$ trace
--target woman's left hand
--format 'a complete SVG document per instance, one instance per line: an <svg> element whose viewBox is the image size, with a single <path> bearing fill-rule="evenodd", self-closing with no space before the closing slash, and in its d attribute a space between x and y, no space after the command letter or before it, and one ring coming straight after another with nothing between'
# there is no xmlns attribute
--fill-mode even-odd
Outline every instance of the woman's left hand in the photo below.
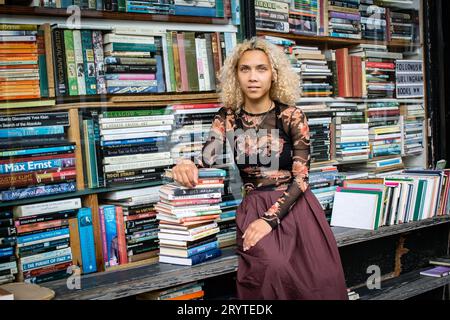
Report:
<svg viewBox="0 0 450 320"><path fill-rule="evenodd" d="M243 245L243 249L244 251L249 250L252 246L256 245L258 241L262 239L265 236L272 231L272 227L265 221L262 219L257 219L250 224L244 233L242 237L244 240Z"/></svg>

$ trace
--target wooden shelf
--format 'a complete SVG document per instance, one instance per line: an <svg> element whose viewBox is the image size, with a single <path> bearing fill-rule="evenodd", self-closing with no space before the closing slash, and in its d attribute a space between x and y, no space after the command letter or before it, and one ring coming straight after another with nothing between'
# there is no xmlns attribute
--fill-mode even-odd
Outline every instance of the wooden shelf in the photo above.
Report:
<svg viewBox="0 0 450 320"><path fill-rule="evenodd" d="M426 268L414 271L392 278L385 280L381 282L381 289L376 289L370 290L364 286L364 289L355 290L360 296L360 300L405 300L449 284L450 284L450 276L437 278L419 275L421 271L431 268L432 266Z"/></svg>
<svg viewBox="0 0 450 320"><path fill-rule="evenodd" d="M228 24L229 19L225 18L216 18L196 16L165 15L157 14L135 13L102 11L98 10L81 9L81 18L124 20L137 21L149 21L164 22L206 24ZM71 15L66 9L54 8L34 7L7 5L2 5L0 8L0 14L21 15L37 16L68 17Z"/></svg>
<svg viewBox="0 0 450 320"><path fill-rule="evenodd" d="M395 40L387 42L388 41L376 41L361 39L352 39L342 38L323 36L316 36L302 35L290 33L283 33L267 31L257 31L257 36L264 36L264 35L284 38L295 41L299 44L328 44L334 48L339 47L343 47L352 45L365 44L370 44L385 45L391 47L405 48L406 47L421 47L421 45L417 43L411 43L411 42Z"/></svg>
<svg viewBox="0 0 450 320"><path fill-rule="evenodd" d="M217 93L213 92L185 93L163 93L147 95L103 95L87 96L65 97L56 97L57 104L43 107L39 106L39 100L36 100L37 107L4 108L0 110L0 115L7 114L34 112L64 111L72 109L105 108L109 109L120 108L143 108L165 106L169 104L184 104L207 103L214 103L218 102L219 97ZM13 103L16 101L10 101Z"/></svg>
<svg viewBox="0 0 450 320"><path fill-rule="evenodd" d="M46 283L45 286L55 291L55 299L116 299L165 288L203 279L218 276L237 271L238 258L235 252L235 247L223 248L222 256L204 263L190 267L158 263L144 266L126 268L116 271L95 273L81 277L81 290L68 290L65 279ZM419 229L450 222L450 216L445 216L399 225L383 227L375 231L333 227L332 229L339 247L361 242Z"/></svg>

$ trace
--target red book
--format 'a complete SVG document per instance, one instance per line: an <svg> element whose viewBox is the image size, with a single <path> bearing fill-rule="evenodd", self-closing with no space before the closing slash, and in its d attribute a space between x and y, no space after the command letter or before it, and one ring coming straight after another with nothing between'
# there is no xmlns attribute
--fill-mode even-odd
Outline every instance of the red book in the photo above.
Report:
<svg viewBox="0 0 450 320"><path fill-rule="evenodd" d="M124 218L122 208L121 206L116 206L116 217L117 233L119 257L119 264L124 264L128 263L128 259L126 242L125 235Z"/></svg>
<svg viewBox="0 0 450 320"><path fill-rule="evenodd" d="M352 97L351 80L351 74L350 61L348 53L348 48L341 48L336 50L336 63L338 71L338 91L340 97Z"/></svg>

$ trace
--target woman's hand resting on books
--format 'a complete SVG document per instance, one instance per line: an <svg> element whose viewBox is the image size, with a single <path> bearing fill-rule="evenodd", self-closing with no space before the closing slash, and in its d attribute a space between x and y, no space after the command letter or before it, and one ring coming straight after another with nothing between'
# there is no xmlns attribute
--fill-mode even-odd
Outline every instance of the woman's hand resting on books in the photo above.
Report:
<svg viewBox="0 0 450 320"><path fill-rule="evenodd" d="M243 240L244 238L243 245L243 251L247 251L265 236L269 233L271 232L272 228L267 222L262 219L257 219L250 224L245 231L242 237Z"/></svg>
<svg viewBox="0 0 450 320"><path fill-rule="evenodd" d="M185 159L181 159L177 164L177 165L172 168L172 176L175 181L183 186L191 188L195 187L198 183L198 170L195 164L191 160Z"/></svg>

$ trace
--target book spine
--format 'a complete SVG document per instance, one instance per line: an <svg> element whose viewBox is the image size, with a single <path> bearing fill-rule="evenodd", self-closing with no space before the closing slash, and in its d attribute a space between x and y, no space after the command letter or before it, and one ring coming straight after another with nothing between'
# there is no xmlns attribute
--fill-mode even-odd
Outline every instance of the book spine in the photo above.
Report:
<svg viewBox="0 0 450 320"><path fill-rule="evenodd" d="M49 195L70 192L76 192L76 182L70 182L68 183L64 183L53 185L42 186L22 189L2 191L0 194L0 200L5 201L9 201L29 198Z"/></svg>
<svg viewBox="0 0 450 320"><path fill-rule="evenodd" d="M78 82L76 65L74 47L73 34L73 30L64 30L64 42L65 50L66 64L66 68L68 83L69 94L73 96L78 95Z"/></svg>
<svg viewBox="0 0 450 320"><path fill-rule="evenodd" d="M168 65L167 67L169 75L168 74L170 84L170 88L169 92L175 91L176 86L175 71L173 45L171 32L167 32L165 37L166 39L167 55Z"/></svg>
<svg viewBox="0 0 450 320"><path fill-rule="evenodd" d="M81 35L83 55L84 67L86 86L86 95L93 95L97 94L97 86L96 71L94 53L92 39L92 30L82 30Z"/></svg>
<svg viewBox="0 0 450 320"><path fill-rule="evenodd" d="M76 178L76 170L64 170L62 171L45 173L47 172L40 173L34 172L21 174L21 173L16 174L0 175L0 188L23 187L34 185L43 184L49 184L62 182L67 181L74 181Z"/></svg>
<svg viewBox="0 0 450 320"><path fill-rule="evenodd" d="M77 74L78 87L79 95L85 95L86 93L86 87L84 71L83 57L82 53L81 36L80 30L74 30L73 33L74 49Z"/></svg>
<svg viewBox="0 0 450 320"><path fill-rule="evenodd" d="M106 241L107 267L109 267L117 265L119 257L118 254L117 234L116 217L116 211L115 206L104 206L104 215L105 227Z"/></svg>
<svg viewBox="0 0 450 320"><path fill-rule="evenodd" d="M28 263L22 265L22 270L25 271L36 269L50 265L54 265L54 264L66 262L72 260L72 256L71 254L63 256L47 259L35 262Z"/></svg>
<svg viewBox="0 0 450 320"><path fill-rule="evenodd" d="M192 262L192 265L195 265L212 259L217 257L221 255L221 250L217 248L192 256L191 258Z"/></svg>
<svg viewBox="0 0 450 320"><path fill-rule="evenodd" d="M56 168L75 167L75 158L63 158L59 159L57 158L55 159L46 160L38 161L40 160L35 161L21 162L14 163L0 164L0 174L14 173L27 172L38 170L43 170L47 169Z"/></svg>
<svg viewBox="0 0 450 320"><path fill-rule="evenodd" d="M64 41L64 34L63 30L59 29L54 29L53 32L54 43L54 47L55 67L55 82L56 80L55 87L57 96L65 96L68 92L68 86L66 68Z"/></svg>
<svg viewBox="0 0 450 320"><path fill-rule="evenodd" d="M117 243L118 246L119 264L125 264L128 262L127 251L125 234L124 219L122 208L121 206L117 206L115 207L116 211Z"/></svg>
<svg viewBox="0 0 450 320"><path fill-rule="evenodd" d="M84 274L92 273L97 271L95 251L94 235L94 231L92 221L92 213L91 208L83 208L79 210L78 217L78 225L80 246L81 250L82 266L82 270Z"/></svg>
<svg viewBox="0 0 450 320"><path fill-rule="evenodd" d="M40 96L43 97L49 97L49 86L47 72L47 62L45 54L45 47L44 32L43 30L39 30L37 35L38 53L39 76Z"/></svg>
<svg viewBox="0 0 450 320"><path fill-rule="evenodd" d="M103 37L101 31L97 31L93 30L92 33L92 39L94 54L95 69L97 82L97 94L106 94L106 89L104 63L103 41Z"/></svg>
<svg viewBox="0 0 450 320"><path fill-rule="evenodd" d="M17 237L17 243L20 244L24 244L32 242L39 241L59 236L69 235L69 228L63 228L61 229L55 230L36 234L20 236Z"/></svg>

